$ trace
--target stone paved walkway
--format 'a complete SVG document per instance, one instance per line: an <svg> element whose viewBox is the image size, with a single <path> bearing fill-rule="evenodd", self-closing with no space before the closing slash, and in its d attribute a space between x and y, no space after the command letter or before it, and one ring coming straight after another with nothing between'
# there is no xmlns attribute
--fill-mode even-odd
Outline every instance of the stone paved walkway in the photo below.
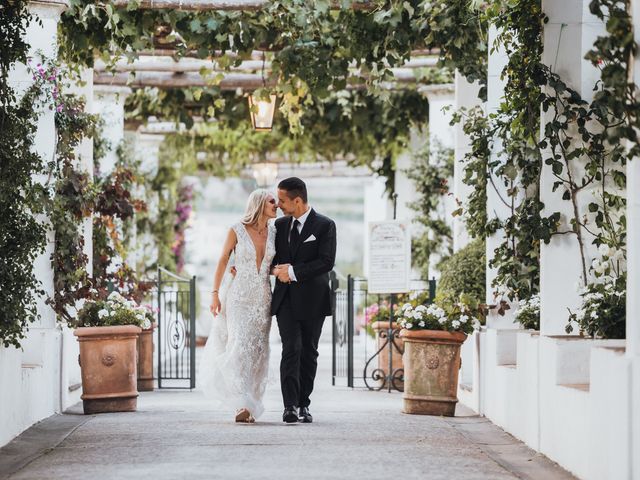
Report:
<svg viewBox="0 0 640 480"><path fill-rule="evenodd" d="M257 424L249 425L232 423L228 415L213 411L200 392L159 391L140 394L137 413L108 414L83 416L79 404L66 414L53 416L28 430L0 451L0 479L153 479L392 479L504 479L525 478L551 480L574 478L545 458L530 450L485 419L474 416L463 408L458 408L458 417L448 419L400 414L401 395L397 393L371 392L330 386L330 345L322 344L322 362L311 409L316 421L312 424L282 425L279 387L274 382L270 385L266 400L267 411Z"/></svg>

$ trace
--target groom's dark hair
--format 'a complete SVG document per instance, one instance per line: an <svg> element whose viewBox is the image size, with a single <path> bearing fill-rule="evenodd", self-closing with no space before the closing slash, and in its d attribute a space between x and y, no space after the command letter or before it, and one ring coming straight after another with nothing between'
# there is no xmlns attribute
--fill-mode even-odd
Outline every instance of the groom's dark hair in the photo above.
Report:
<svg viewBox="0 0 640 480"><path fill-rule="evenodd" d="M287 192L287 196L291 199L295 199L296 197L300 197L304 203L307 203L307 190L305 182L299 178L295 177L290 177L283 180L278 184L278 188Z"/></svg>

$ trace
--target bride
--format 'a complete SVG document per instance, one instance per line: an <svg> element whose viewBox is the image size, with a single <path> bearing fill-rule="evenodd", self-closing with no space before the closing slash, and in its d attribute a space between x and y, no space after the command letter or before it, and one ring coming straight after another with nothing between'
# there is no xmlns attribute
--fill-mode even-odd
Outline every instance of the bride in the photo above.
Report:
<svg viewBox="0 0 640 480"><path fill-rule="evenodd" d="M262 401L267 381L269 357L269 345L271 293L269 278L270 265L275 254L275 227L269 220L276 218L276 201L274 195L263 189L258 189L250 194L244 216L241 221L233 225L227 235L215 273L210 310L215 317L204 350L200 371L203 389L206 396L218 401L221 406L235 409L235 422L253 423L264 411ZM226 272L232 252L235 252L235 275Z"/></svg>

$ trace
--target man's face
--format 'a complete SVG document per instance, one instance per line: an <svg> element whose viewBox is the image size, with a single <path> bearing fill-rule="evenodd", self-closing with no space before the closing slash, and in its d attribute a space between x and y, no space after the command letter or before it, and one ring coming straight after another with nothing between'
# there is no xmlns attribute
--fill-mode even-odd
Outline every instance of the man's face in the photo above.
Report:
<svg viewBox="0 0 640 480"><path fill-rule="evenodd" d="M278 197L278 206L285 215L292 215L296 210L296 200L300 200L298 198L294 199L290 199L286 190L278 189L277 193Z"/></svg>

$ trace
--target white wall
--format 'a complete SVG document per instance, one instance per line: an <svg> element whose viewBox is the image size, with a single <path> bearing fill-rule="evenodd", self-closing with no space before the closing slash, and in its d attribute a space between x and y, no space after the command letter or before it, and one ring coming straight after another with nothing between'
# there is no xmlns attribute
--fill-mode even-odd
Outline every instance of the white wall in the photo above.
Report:
<svg viewBox="0 0 640 480"><path fill-rule="evenodd" d="M30 326L27 336L22 343L23 349L0 347L0 443L1 447L21 432L36 422L65 409L79 400L80 391L72 387L77 381L77 342L71 340L69 331L58 326L52 309L44 304L44 297L37 303L41 319ZM42 21L41 25L34 21L28 28L27 37L31 44L30 55L34 57L34 63L40 62L36 53L40 52L47 58L56 58L56 37L58 18L67 2L59 1L30 2L29 9ZM53 111L45 108L39 118L34 148L45 160L53 157L55 136ZM35 260L35 275L42 282L46 295L53 292L53 274L49 258L53 247L53 233L49 232L46 252ZM24 65L17 65L9 74L9 82L21 93L31 85L32 80ZM43 222L49 223L46 218L41 218Z"/></svg>

